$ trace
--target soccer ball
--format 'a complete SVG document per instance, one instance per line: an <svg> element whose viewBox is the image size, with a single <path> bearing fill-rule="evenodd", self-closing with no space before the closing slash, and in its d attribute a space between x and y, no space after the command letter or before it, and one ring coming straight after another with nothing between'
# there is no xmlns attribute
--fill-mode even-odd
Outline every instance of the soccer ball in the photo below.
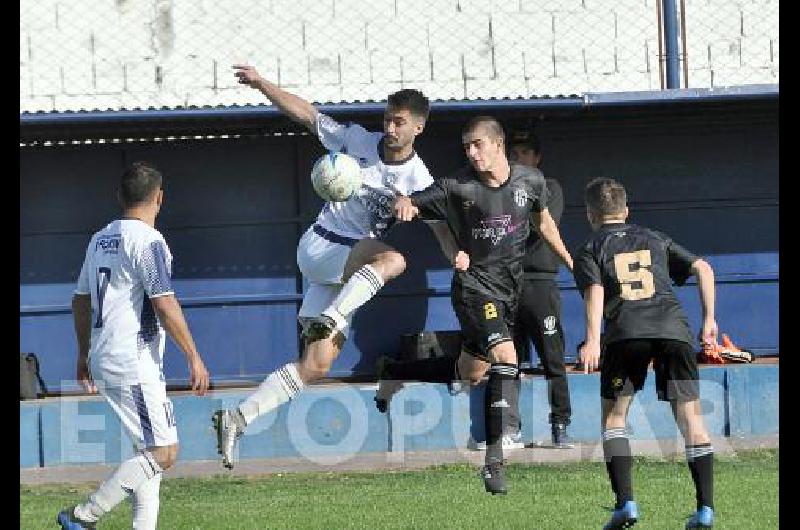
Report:
<svg viewBox="0 0 800 530"><path fill-rule="evenodd" d="M356 160L352 157L343 153L337 153L331 152L319 158L314 165L311 172L311 180L313 188L320 197L326 201L340 202L348 200L360 186L362 182L361 168Z"/></svg>

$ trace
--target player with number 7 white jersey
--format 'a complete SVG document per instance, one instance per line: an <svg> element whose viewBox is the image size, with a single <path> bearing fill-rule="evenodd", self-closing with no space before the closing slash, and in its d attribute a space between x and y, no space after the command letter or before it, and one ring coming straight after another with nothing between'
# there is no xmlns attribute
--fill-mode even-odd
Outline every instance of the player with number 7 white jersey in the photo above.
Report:
<svg viewBox="0 0 800 530"><path fill-rule="evenodd" d="M135 384L142 380L163 382L163 355L165 343L165 331L156 318L151 299L174 294L170 279L172 258L169 248L160 232L139 219L123 218L112 221L94 235L89 243L75 293L90 296L92 309L91 347L89 353L93 373L117 384Z"/></svg>
<svg viewBox="0 0 800 530"><path fill-rule="evenodd" d="M136 448L135 455L122 463L114 472L84 503L61 511L56 517L63 530L78 530L94 528L98 520L127 497L131 497L134 509L133 527L137 529L155 529L157 525L161 473L175 463L178 447L177 428L172 403L167 396L163 367L163 359L166 330L185 355L189 366L191 386L197 395L204 395L209 385L208 372L196 348L171 284L171 253L162 235L154 227L163 199L162 174L149 164L137 161L123 173L118 194L123 210L122 216L93 235L89 243L72 302L74 322L78 345L77 378L90 394L99 390L120 420Z"/></svg>

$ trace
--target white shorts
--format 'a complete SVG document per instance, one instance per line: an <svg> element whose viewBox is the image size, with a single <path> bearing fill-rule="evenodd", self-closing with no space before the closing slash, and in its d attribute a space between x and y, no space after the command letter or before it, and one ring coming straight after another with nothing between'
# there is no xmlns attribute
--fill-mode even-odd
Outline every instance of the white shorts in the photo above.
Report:
<svg viewBox="0 0 800 530"><path fill-rule="evenodd" d="M339 293L343 285L342 280L344 269L352 247L347 244L330 241L314 231L314 224L301 237L297 250L297 264L302 274L309 283L297 319L304 328L308 320L319 316L333 301ZM352 314L347 320L347 325L341 332L346 336L352 320Z"/></svg>
<svg viewBox="0 0 800 530"><path fill-rule="evenodd" d="M297 249L297 260L298 268L309 283L341 285L345 266L352 247L346 244L334 242L319 235L313 228L317 225L312 225L304 234L299 241Z"/></svg>
<svg viewBox="0 0 800 530"><path fill-rule="evenodd" d="M168 446L178 443L176 423L172 403L167 396L165 382L158 380L142 380L133 384L124 384L115 378L112 384L93 372L92 376L97 384L98 390L116 413L138 450L156 446Z"/></svg>

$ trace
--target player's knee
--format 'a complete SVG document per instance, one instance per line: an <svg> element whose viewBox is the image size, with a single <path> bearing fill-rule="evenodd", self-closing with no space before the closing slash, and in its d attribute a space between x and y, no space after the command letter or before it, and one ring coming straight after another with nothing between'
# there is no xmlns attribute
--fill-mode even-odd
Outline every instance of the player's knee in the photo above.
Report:
<svg viewBox="0 0 800 530"><path fill-rule="evenodd" d="M403 255L399 252L393 250L381 253L379 257L380 271L383 276L384 281L391 279L403 273L406 267L406 261Z"/></svg>
<svg viewBox="0 0 800 530"><path fill-rule="evenodd" d="M517 365L517 356L513 341L507 340L490 347L487 353L492 363L500 363Z"/></svg>
<svg viewBox="0 0 800 530"><path fill-rule="evenodd" d="M303 383L307 385L315 382L322 378L327 374L330 367L330 363L326 364L315 362L303 362L298 367L298 372Z"/></svg>
<svg viewBox="0 0 800 530"><path fill-rule="evenodd" d="M625 428L626 424L626 411L617 409L609 404L608 408L604 411L602 424L604 429Z"/></svg>

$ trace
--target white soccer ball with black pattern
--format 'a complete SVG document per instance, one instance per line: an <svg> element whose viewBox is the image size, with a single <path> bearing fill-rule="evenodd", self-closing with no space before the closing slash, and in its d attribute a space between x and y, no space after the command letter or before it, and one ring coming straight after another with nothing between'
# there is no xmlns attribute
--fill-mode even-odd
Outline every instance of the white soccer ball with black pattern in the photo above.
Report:
<svg viewBox="0 0 800 530"><path fill-rule="evenodd" d="M331 152L319 158L314 165L311 172L311 180L313 188L320 197L326 201L340 202L348 200L362 184L362 177L361 168L356 159L346 154Z"/></svg>

